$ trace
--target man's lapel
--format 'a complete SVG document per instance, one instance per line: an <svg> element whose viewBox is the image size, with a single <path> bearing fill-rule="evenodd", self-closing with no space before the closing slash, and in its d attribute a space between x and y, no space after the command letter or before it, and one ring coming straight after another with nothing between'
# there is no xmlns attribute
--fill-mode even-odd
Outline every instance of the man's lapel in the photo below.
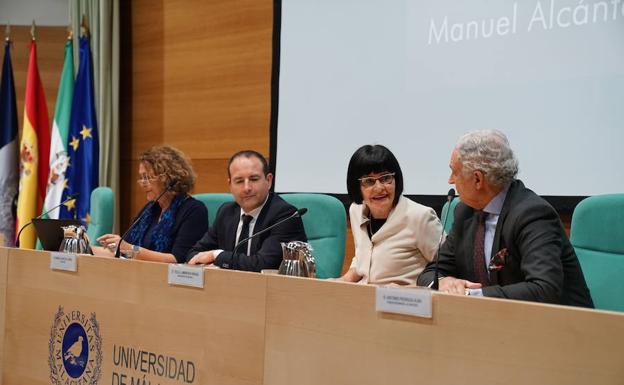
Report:
<svg viewBox="0 0 624 385"><path fill-rule="evenodd" d="M513 182L509 188L498 219L494 236L493 241L491 253L491 259L495 257L495 256L501 249L506 247L504 240L502 240L503 228L504 224L513 200L513 196L515 191L517 187L517 182ZM489 273L490 281L492 285L497 285L499 281L499 271L490 271Z"/></svg>
<svg viewBox="0 0 624 385"><path fill-rule="evenodd" d="M258 217L254 226L253 233L254 234L264 229L270 225L266 222L270 219L267 218L269 210L271 206L271 202L273 198L273 193L269 193L267 200L260 213ZM259 236L252 238L251 243L250 254L255 254L259 248L258 246L261 237L262 238L265 236Z"/></svg>
<svg viewBox="0 0 624 385"><path fill-rule="evenodd" d="M240 220L241 211L240 207L236 204L233 209L233 214L228 218L228 222L226 228L226 233L225 238L226 240L225 245L229 246L229 250L233 250L235 248L237 239L236 240L236 235L238 227Z"/></svg>

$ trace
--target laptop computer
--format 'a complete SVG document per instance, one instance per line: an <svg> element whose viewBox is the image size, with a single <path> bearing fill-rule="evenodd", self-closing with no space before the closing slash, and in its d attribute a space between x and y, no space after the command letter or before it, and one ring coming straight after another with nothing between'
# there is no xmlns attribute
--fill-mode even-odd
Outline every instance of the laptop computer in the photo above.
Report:
<svg viewBox="0 0 624 385"><path fill-rule="evenodd" d="M44 250L51 251L59 251L60 246L64 236L62 226L67 226L71 225L78 226L82 225L81 221L74 219L52 219L34 218L32 221L39 239Z"/></svg>

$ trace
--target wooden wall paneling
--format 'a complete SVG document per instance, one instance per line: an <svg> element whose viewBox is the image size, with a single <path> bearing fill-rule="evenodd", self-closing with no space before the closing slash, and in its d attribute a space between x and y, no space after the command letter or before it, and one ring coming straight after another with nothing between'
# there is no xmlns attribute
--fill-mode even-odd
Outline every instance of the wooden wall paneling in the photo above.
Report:
<svg viewBox="0 0 624 385"><path fill-rule="evenodd" d="M121 150L128 159L122 161L122 183L126 204L122 204L122 229L128 226L130 218L143 206L144 197L134 182L137 155L151 145L165 143L175 146L190 156L198 176L195 192L228 192L225 166L231 154L241 149L253 148L268 156L269 140L271 66L272 56L272 24L273 2L268 0L210 1L154 1L137 0L121 11L131 15L122 18L122 24L130 25L132 44L124 49L122 68L131 68L131 85L123 85L132 107L122 124L129 128L130 151Z"/></svg>
<svg viewBox="0 0 624 385"><path fill-rule="evenodd" d="M67 27L57 27L37 26L36 32L37 44L37 60L40 78L42 82L48 110L50 130L52 126L59 83L63 65L64 53L64 46L67 35ZM16 96L17 101L18 127L20 139L23 126L23 119L26 82L30 52L30 26L16 26L12 25L10 34L12 42L11 56ZM0 30L4 37L5 25L0 23ZM2 43L2 57L4 57L4 38Z"/></svg>
<svg viewBox="0 0 624 385"><path fill-rule="evenodd" d="M120 30L122 34L120 62L120 158L120 196L115 198L120 199L120 233L129 227L131 220L145 203L145 196L139 191L139 187L136 183L136 173L138 166L135 161L140 152L154 145L163 144L164 86L164 48L163 1L143 1L139 0L131 2L122 2L120 12Z"/></svg>
<svg viewBox="0 0 624 385"><path fill-rule="evenodd" d="M140 152L154 145L162 144L164 136L163 128L164 104L164 60L165 54L163 45L164 37L164 9L161 1L136 1L131 4L132 15L130 20L131 24L132 57L125 57L132 60L131 92L132 120L130 134L131 152L124 154L135 160Z"/></svg>
<svg viewBox="0 0 624 385"><path fill-rule="evenodd" d="M227 181L227 165L228 159L195 159L193 162L193 167L197 175L197 179L194 191L194 193L212 193L229 192L229 187Z"/></svg>
<svg viewBox="0 0 624 385"><path fill-rule="evenodd" d="M122 233L128 228L130 219L134 215L129 197L132 197L131 189L132 177L131 170L133 166L131 162L133 145L132 140L134 120L134 86L133 67L134 63L133 56L133 23L132 2L124 1L120 3L120 53L119 116L119 168L119 195L114 197L119 200L119 218L113 223L118 223L119 227L116 232Z"/></svg>
<svg viewBox="0 0 624 385"><path fill-rule="evenodd" d="M226 159L233 153L243 148L253 148L268 155L269 137L271 63L272 55L272 1L249 0L204 2L200 0L166 2L165 13L165 49L167 53L165 65L166 102L165 126L167 142L177 144L193 158L213 159L217 158Z"/></svg>

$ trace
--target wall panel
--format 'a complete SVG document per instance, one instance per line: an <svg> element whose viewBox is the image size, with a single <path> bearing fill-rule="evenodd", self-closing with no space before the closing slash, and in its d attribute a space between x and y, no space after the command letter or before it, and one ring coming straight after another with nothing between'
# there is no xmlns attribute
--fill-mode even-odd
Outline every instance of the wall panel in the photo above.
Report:
<svg viewBox="0 0 624 385"><path fill-rule="evenodd" d="M273 6L270 0L206 1L197 0L157 1L138 0L122 6L122 30L129 31L132 41L122 44L122 68L127 72L121 76L128 80L122 84L122 112L124 103L132 108L122 113L122 196L131 198L122 200L122 228L127 227L129 220L144 203L144 196L135 182L138 154L149 146L165 143L175 146L190 156L198 176L195 192L227 192L226 162L231 154L243 148L253 148L269 156L270 82L271 76Z"/></svg>
<svg viewBox="0 0 624 385"><path fill-rule="evenodd" d="M38 67L46 98L49 120L51 129L55 109L58 86L62 70L64 54L64 46L67 35L67 27L45 27L41 26L36 28ZM18 127L20 138L23 125L23 118L26 82L30 52L30 26L12 26L10 35L12 41L11 56L17 103ZM0 23L0 30L4 38L5 25ZM4 57L4 40L3 38L1 56Z"/></svg>

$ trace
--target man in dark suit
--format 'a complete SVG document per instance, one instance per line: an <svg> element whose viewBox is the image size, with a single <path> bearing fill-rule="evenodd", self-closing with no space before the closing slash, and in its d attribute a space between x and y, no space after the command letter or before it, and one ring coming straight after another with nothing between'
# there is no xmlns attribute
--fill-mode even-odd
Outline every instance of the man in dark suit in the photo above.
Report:
<svg viewBox="0 0 624 385"><path fill-rule="evenodd" d="M277 269L282 261L282 251L280 242L299 241L307 241L301 218L296 217L287 221L239 246L235 254L233 253L236 243L292 215L297 209L276 195L270 192L273 176L270 172L266 159L258 152L247 150L234 154L230 159L228 165L228 182L235 201L223 204L219 209L215 221L201 240L196 243L187 256L188 264L212 264L224 268L259 272L263 269Z"/></svg>
<svg viewBox="0 0 624 385"><path fill-rule="evenodd" d="M455 184L462 202L456 207L453 227L439 251L439 291L465 295L477 295L588 307L594 307L578 260L561 224L558 214L546 201L524 186L520 180L515 179L518 171L518 163L504 134L498 131L484 130L469 133L461 137L451 155L449 184ZM430 286L434 280L435 263L429 263L418 279L418 285Z"/></svg>

